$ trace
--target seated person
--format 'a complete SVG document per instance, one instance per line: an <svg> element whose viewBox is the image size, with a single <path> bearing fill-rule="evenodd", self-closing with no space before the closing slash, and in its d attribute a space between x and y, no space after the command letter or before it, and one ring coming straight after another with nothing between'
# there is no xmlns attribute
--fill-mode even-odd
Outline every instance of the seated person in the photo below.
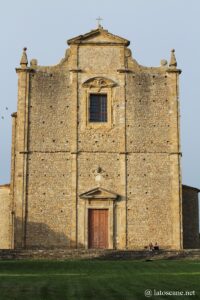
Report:
<svg viewBox="0 0 200 300"><path fill-rule="evenodd" d="M154 246L154 250L159 250L159 246L157 242L156 242Z"/></svg>

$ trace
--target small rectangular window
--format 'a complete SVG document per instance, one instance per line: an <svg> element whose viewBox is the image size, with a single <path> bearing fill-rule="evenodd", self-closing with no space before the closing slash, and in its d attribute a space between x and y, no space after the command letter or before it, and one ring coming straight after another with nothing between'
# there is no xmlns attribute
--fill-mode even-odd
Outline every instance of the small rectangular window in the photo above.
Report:
<svg viewBox="0 0 200 300"><path fill-rule="evenodd" d="M89 113L89 121L92 122L107 122L107 94L90 94L90 98Z"/></svg>

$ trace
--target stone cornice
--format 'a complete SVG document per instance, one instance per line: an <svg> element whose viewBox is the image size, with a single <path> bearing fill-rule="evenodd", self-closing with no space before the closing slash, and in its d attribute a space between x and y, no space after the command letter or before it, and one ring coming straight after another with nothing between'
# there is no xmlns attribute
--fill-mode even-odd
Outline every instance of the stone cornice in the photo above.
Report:
<svg viewBox="0 0 200 300"><path fill-rule="evenodd" d="M20 68L16 68L15 71L16 69L16 73L26 72L29 73L33 72L36 71L31 68L24 68L26 69Z"/></svg>
<svg viewBox="0 0 200 300"><path fill-rule="evenodd" d="M171 73L176 73L181 74L182 72L182 70L180 69L172 68L168 68L166 71L166 72Z"/></svg>

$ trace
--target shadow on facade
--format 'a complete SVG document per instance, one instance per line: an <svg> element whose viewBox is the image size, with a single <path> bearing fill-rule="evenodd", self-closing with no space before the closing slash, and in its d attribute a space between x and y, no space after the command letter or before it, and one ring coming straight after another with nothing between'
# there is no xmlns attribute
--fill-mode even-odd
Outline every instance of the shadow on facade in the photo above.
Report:
<svg viewBox="0 0 200 300"><path fill-rule="evenodd" d="M22 221L18 218L16 218L15 221L14 242L15 248L36 249L56 249L60 248L65 249L81 248L85 247L81 244L76 245L76 242L72 240L63 232L59 232L55 231L46 224L41 222L27 222L26 226L23 226Z"/></svg>

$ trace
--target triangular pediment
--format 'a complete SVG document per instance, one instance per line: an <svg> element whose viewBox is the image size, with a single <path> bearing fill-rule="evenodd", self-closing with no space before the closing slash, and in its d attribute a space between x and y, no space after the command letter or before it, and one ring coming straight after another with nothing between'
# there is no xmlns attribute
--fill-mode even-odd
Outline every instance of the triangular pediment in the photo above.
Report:
<svg viewBox="0 0 200 300"><path fill-rule="evenodd" d="M80 195L80 198L85 199L91 199L89 200L95 199L93 200L98 199L117 199L119 195L115 193L99 187L98 187L96 188L95 188L84 193Z"/></svg>
<svg viewBox="0 0 200 300"><path fill-rule="evenodd" d="M128 46L130 43L129 41L123 38L116 35L114 35L110 33L106 30L101 27L99 29L93 30L88 33L73 38L67 41L68 43L68 45L75 44L116 44Z"/></svg>

